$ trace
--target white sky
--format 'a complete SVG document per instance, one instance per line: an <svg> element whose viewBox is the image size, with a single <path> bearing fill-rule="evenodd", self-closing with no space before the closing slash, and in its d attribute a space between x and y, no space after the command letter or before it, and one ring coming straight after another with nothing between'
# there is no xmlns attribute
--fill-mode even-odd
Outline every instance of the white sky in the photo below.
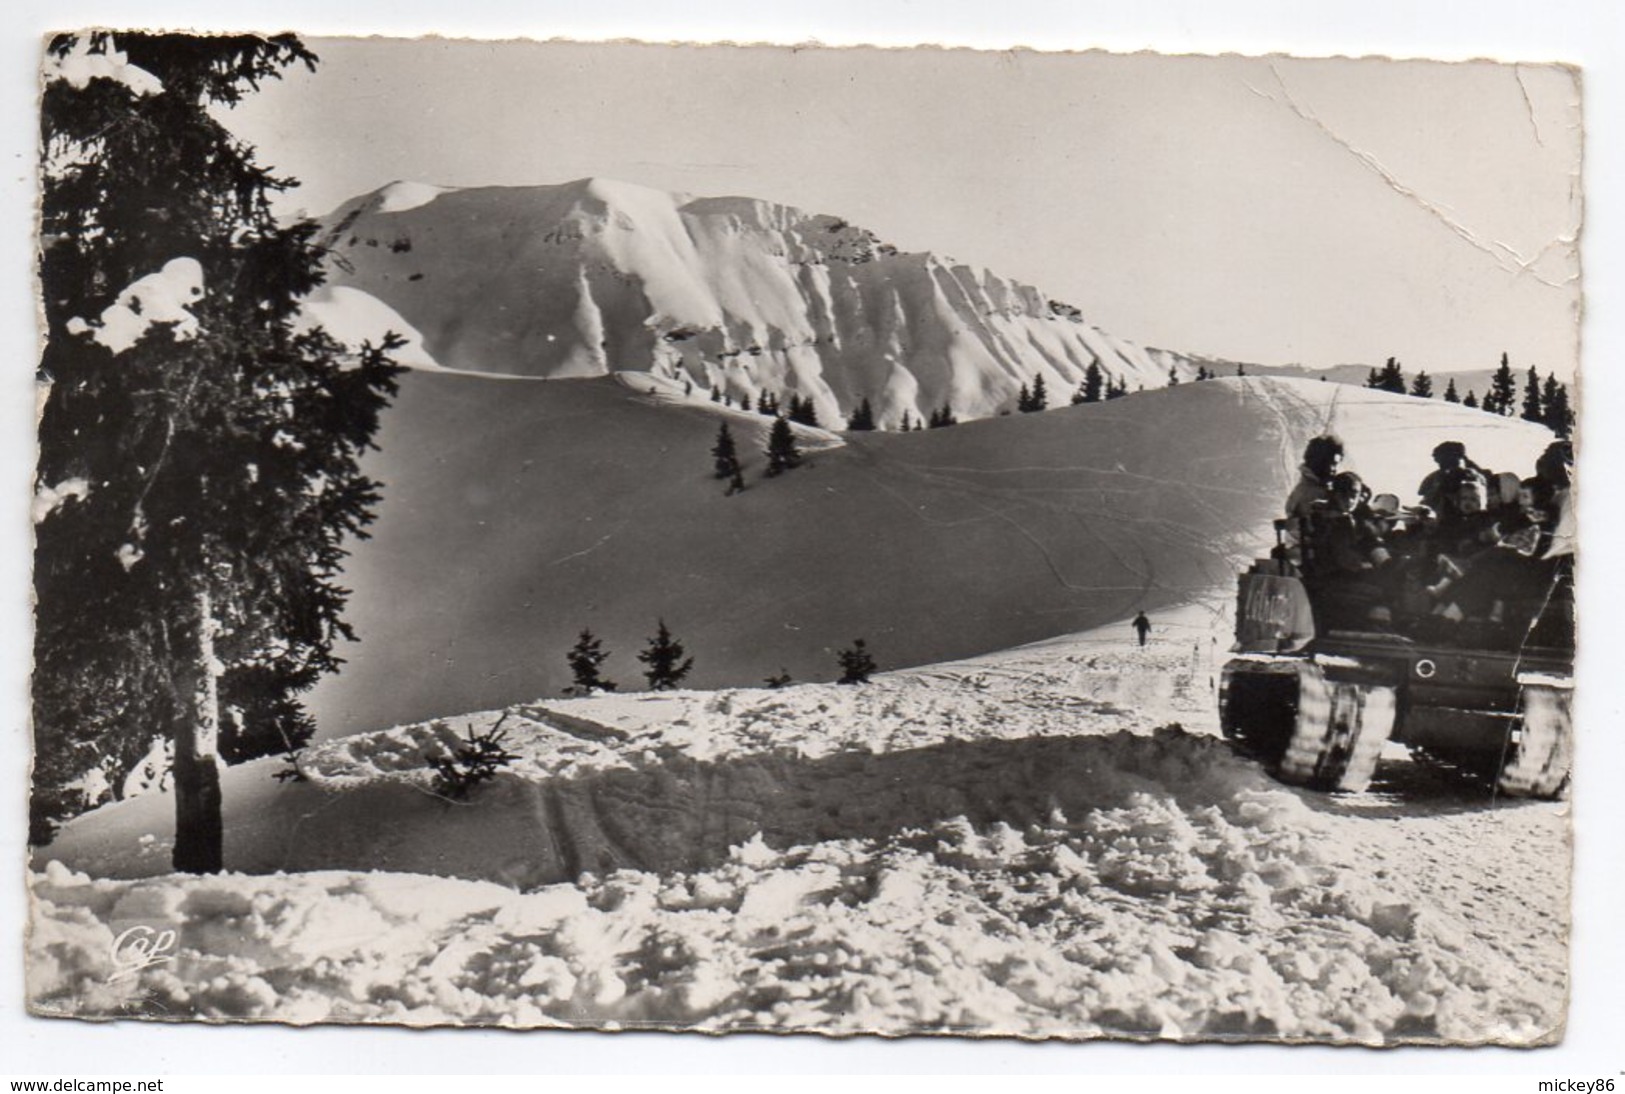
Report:
<svg viewBox="0 0 1625 1094"><path fill-rule="evenodd" d="M1376 362L1395 354L1410 371L1492 367L1505 350L1516 365L1571 376L1577 354L1580 109L1577 77L1559 66L1010 52L858 50L312 39L323 66L268 87L229 118L271 163L306 183L289 204L317 213L399 177L459 186L550 183L597 175L701 195L743 194L846 217L907 250L933 250L1032 283L1111 332L1149 345L1272 364Z"/></svg>

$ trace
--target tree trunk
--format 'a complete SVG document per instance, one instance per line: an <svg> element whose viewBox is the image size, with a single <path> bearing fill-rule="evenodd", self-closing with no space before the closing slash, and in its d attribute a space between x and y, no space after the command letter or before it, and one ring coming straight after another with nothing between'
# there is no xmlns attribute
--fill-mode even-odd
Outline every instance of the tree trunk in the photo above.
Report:
<svg viewBox="0 0 1625 1094"><path fill-rule="evenodd" d="M194 640L190 648L177 651L176 675L180 705L175 731L174 776L176 807L176 834L171 864L178 872L215 874L223 869L223 828L218 746L219 727L218 676L213 640L215 626L210 595L206 589L198 593Z"/></svg>

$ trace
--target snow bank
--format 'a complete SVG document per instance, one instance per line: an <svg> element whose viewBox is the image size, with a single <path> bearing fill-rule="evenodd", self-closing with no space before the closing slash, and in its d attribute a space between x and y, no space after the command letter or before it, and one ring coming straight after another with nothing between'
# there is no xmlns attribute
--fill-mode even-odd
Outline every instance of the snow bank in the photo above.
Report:
<svg viewBox="0 0 1625 1094"><path fill-rule="evenodd" d="M844 686L606 695L431 722L325 743L304 753L305 783L276 783L272 760L230 769L226 783L228 868L251 871L207 878L166 876L168 796L154 793L76 819L36 865L28 999L37 1013L430 1024L626 1026L1081 1037L1539 1043L1562 1026L1563 964L1537 936L1555 926L1533 900L1531 921L1473 918L1500 890L1548 893L1549 824L1526 809L1457 832L1519 877L1513 883L1454 851L1443 868L1424 863L1448 828L1443 818L1327 813L1325 799L1277 786L1209 734L1156 724L1172 714L1211 730L1210 670L1183 636L1200 610L1160 616L1151 647L1129 647L1126 627ZM520 761L462 803L434 795L424 760L499 718ZM132 929L151 939L175 932L166 960L119 978L112 943ZM1466 894L1449 902L1418 895L1435 874L1459 875Z"/></svg>
<svg viewBox="0 0 1625 1094"><path fill-rule="evenodd" d="M1175 733L1142 740L1160 753L1148 770L1182 777L1200 766L1234 791L1197 806L1156 790L1131 790L1111 806L1053 807L1034 820L977 824L956 815L880 838L847 838L776 847L758 834L704 870L616 870L521 893L489 883L357 872L99 882L54 864L34 878L35 926L29 967L30 1003L37 1013L434 1024L685 1026L711 1030L763 1029L898 1033L923 1031L1077 1037L1306 1039L1376 1043L1436 1039L1529 1043L1550 1035L1557 1017L1520 991L1520 970L1451 921L1390 897L1380 886L1325 864L1326 831L1292 793L1263 787L1206 743ZM176 932L170 959L117 981L112 940L132 928ZM1143 778L1103 762L1100 778Z"/></svg>

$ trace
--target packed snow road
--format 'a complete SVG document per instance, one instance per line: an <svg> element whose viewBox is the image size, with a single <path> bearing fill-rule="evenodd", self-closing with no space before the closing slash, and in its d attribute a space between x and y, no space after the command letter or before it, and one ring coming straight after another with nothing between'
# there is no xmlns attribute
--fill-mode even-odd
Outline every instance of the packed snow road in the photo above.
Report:
<svg viewBox="0 0 1625 1094"><path fill-rule="evenodd" d="M228 782L227 865L238 873L212 878L157 876L168 864L168 798L151 795L85 816L40 855L30 997L38 1012L425 1024L585 1025L1127 1037L1539 1043L1560 1035L1566 995L1567 817L1561 805L1499 802L1434 779L1400 759L1384 763L1372 795L1338 799L1277 786L1215 737L1213 683L1222 613L1198 605L1159 617L1149 646L1138 648L1127 625L949 665L882 675L869 684L606 696L510 708L503 723L519 762L461 803L433 795L424 759L503 711L332 741L306 753L306 783L277 783L270 762L234 769ZM113 980L112 939L133 927L176 931L174 960Z"/></svg>

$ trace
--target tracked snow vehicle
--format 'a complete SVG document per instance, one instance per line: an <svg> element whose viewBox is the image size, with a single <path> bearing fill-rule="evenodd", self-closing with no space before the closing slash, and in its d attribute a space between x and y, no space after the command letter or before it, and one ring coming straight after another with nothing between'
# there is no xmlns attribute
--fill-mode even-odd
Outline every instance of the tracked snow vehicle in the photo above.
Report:
<svg viewBox="0 0 1625 1094"><path fill-rule="evenodd" d="M1392 740L1409 747L1413 756L1481 781L1508 797L1555 798L1567 791L1572 757L1573 600L1571 574L1564 562L1539 600L1513 615L1515 627L1432 628L1407 635L1403 626L1356 626L1317 605L1286 542L1287 522L1277 522L1277 552L1240 575L1233 656L1223 669L1219 711L1224 735L1283 782L1328 791L1361 792L1368 787L1385 744Z"/></svg>

